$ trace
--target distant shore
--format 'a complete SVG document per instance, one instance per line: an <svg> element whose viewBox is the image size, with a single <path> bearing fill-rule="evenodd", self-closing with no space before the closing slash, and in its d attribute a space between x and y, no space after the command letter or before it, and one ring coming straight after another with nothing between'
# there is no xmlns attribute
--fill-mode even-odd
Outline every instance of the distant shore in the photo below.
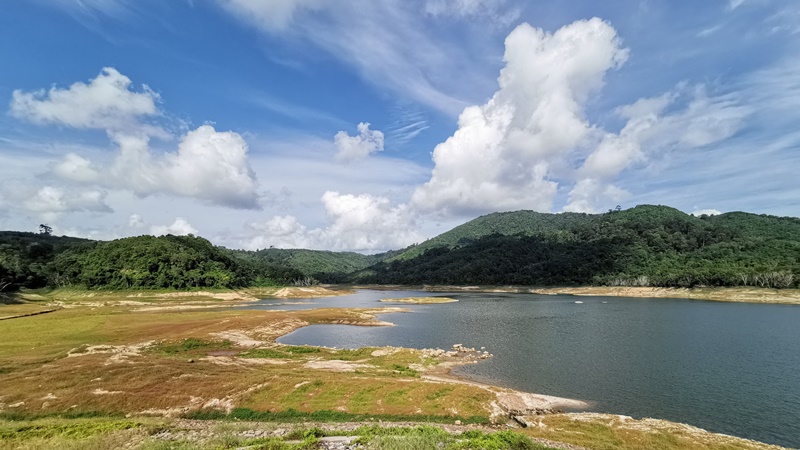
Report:
<svg viewBox="0 0 800 450"><path fill-rule="evenodd" d="M728 302L778 304L800 304L800 289L778 289L751 287L708 287L686 288L609 286L558 287L500 286L429 285L358 285L347 287L355 289L398 290L421 290L431 292L470 292L535 294L548 295L605 296L647 298L676 298Z"/></svg>

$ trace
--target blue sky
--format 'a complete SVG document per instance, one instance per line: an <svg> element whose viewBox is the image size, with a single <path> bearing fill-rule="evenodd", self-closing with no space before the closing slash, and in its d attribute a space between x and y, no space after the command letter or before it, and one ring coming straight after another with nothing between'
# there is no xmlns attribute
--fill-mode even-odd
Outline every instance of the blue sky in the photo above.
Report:
<svg viewBox="0 0 800 450"><path fill-rule="evenodd" d="M10 0L0 16L0 94L5 110L0 117L0 228L31 230L46 221L59 233L107 239L138 234L197 233L225 246L241 248L298 247L375 252L419 242L483 213L521 209L594 212L644 203L666 204L687 211L739 211L800 216L800 128L800 2L767 0L643 1L384 0L304 0Z"/></svg>

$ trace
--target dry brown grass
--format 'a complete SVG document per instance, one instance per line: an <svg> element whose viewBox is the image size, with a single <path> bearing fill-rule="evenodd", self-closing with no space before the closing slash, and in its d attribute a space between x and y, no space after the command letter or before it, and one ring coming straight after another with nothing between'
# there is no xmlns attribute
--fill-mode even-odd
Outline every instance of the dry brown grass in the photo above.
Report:
<svg viewBox="0 0 800 450"><path fill-rule="evenodd" d="M532 417L528 419L532 426L523 431L530 436L574 444L595 450L777 450L783 448L738 438L712 433L687 425L652 419L635 420L628 417L606 414L579 413Z"/></svg>
<svg viewBox="0 0 800 450"><path fill-rule="evenodd" d="M283 410L289 408L305 411L325 409L362 413L453 415L488 415L487 405L492 394L471 386L456 386L445 399L440 396L442 385L421 381L408 366L431 362L418 352L406 350L382 352L323 349L314 353L287 353L282 358L247 358L238 356L254 345L282 350L274 339L307 324L328 323L367 325L381 325L375 318L376 313L404 311L400 307L353 310L329 309L290 311L251 310L136 312L136 306L122 306L85 306L60 310L49 314L6 321L0 329L0 411L44 414L71 411L98 411L108 413L180 414L192 409L207 407L228 410L237 405L258 410ZM178 343L189 338L207 342L204 347L171 354L159 353L159 343ZM333 364L324 361L341 361Z"/></svg>

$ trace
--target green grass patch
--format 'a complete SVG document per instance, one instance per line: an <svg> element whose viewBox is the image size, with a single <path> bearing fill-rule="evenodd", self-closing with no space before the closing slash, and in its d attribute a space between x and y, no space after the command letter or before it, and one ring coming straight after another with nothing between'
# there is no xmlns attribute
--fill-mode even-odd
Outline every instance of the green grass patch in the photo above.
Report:
<svg viewBox="0 0 800 450"><path fill-rule="evenodd" d="M277 350L273 349L254 349L243 352L238 355L245 358L291 358L294 356L292 354Z"/></svg>
<svg viewBox="0 0 800 450"><path fill-rule="evenodd" d="M320 349L318 348L301 346L288 346L286 347L281 347L277 349L255 349L242 352L239 356L247 358L273 358L282 359L291 358L296 355L320 353Z"/></svg>
<svg viewBox="0 0 800 450"><path fill-rule="evenodd" d="M357 414L338 411L320 410L309 412L304 412L293 409L275 412L269 411L257 411L247 408L236 408L227 415L224 411L213 409L200 409L185 414L183 418L198 420L230 420L276 422L296 423L301 422L367 422L371 421L406 422L453 423L456 419L465 424L490 424L489 418L482 416L473 416L469 417L434 415L403 415L381 414Z"/></svg>
<svg viewBox="0 0 800 450"><path fill-rule="evenodd" d="M304 354L319 353L320 349L315 347L299 346L289 346L287 347L282 347L281 350L293 354Z"/></svg>
<svg viewBox="0 0 800 450"><path fill-rule="evenodd" d="M347 349L336 350L334 354L337 359L348 361L363 359L372 357L372 352L376 349L367 347L353 350Z"/></svg>
<svg viewBox="0 0 800 450"><path fill-rule="evenodd" d="M551 450L553 448L536 443L523 434L507 431L487 433L477 430L471 430L459 435L454 435L434 426L423 425L416 427L393 427L363 426L353 431L352 435L359 436L356 442L371 449L380 450L425 449L464 450L480 449L485 450Z"/></svg>
<svg viewBox="0 0 800 450"><path fill-rule="evenodd" d="M432 401L437 400L444 397L456 389L453 387L445 387L427 395L425 399Z"/></svg>
<svg viewBox="0 0 800 450"><path fill-rule="evenodd" d="M405 376L418 378L420 375L418 371L411 368L410 367L397 364L393 364L392 368L394 372L402 376Z"/></svg>
<svg viewBox="0 0 800 450"><path fill-rule="evenodd" d="M141 427L140 423L129 421L102 421L87 420L69 423L30 423L10 422L6 424L0 424L0 441L11 440L44 439L56 437L75 439L81 439L111 432Z"/></svg>
<svg viewBox="0 0 800 450"><path fill-rule="evenodd" d="M232 347L232 342L228 340L218 341L210 341L194 338L188 338L178 342L163 342L156 345L152 348L152 351L159 353L170 355L174 355L196 351L203 350L205 351L215 349L227 349Z"/></svg>
<svg viewBox="0 0 800 450"><path fill-rule="evenodd" d="M94 411L79 411L51 412L41 413L20 411L16 412L8 411L0 412L0 420L11 421L29 421L43 419L81 419L104 418L108 419L121 418L125 417L125 413L118 413Z"/></svg>

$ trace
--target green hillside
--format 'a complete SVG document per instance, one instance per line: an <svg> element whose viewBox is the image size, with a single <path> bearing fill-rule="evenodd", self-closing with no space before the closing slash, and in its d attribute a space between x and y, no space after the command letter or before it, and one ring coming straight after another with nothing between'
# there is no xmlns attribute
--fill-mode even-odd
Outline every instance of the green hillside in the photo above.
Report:
<svg viewBox="0 0 800 450"><path fill-rule="evenodd" d="M41 234L25 232L5 231L0 233L0 291L18 286L24 286L36 288L48 285L48 266L58 254L70 248L90 241L82 239L64 236L60 237L47 234Z"/></svg>
<svg viewBox="0 0 800 450"><path fill-rule="evenodd" d="M694 217L670 207L645 205L601 214L548 214L525 211L490 214L478 218L416 246L403 250L375 255L295 249L231 250L215 246L203 238L191 236L140 236L105 242L21 232L0 232L0 290L44 287L77 286L87 288L140 289L232 288L257 285L283 285L298 282L402 284L509 284L526 285L725 286L798 287L800 282L800 219L734 212L715 216Z"/></svg>
<svg viewBox="0 0 800 450"><path fill-rule="evenodd" d="M495 213L482 216L454 228L444 233L415 246L410 247L389 260L406 260L418 256L431 249L443 247L452 248L468 244L482 237L495 234L506 235L530 235L554 233L560 233L574 225L590 218L592 216L581 213L571 213L551 214L524 210L522 211Z"/></svg>
<svg viewBox="0 0 800 450"><path fill-rule="evenodd" d="M479 218L430 241L425 249L414 256L404 254L394 260L379 263L354 275L354 281L387 284L466 284L577 285L675 286L688 287L701 285L726 286L796 287L800 278L800 219L751 214L738 212L714 216L693 217L670 207L643 205L631 209L594 215L517 213L493 214ZM521 228L526 219L531 226L513 234L507 231ZM486 232L492 225L497 232Z"/></svg>
<svg viewBox="0 0 800 450"><path fill-rule="evenodd" d="M139 236L105 242L29 233L0 232L0 285L6 289L74 286L83 288L140 289L230 288L269 284L286 284L305 277L304 273L290 267L239 260L230 256L224 249L215 246L205 239L192 236Z"/></svg>
<svg viewBox="0 0 800 450"><path fill-rule="evenodd" d="M231 250L231 255L238 259L257 263L288 267L296 270L319 281L329 283L345 282L347 274L363 269L394 255L392 252L375 255L365 255L353 252L337 252L300 249L283 249L272 248L254 251Z"/></svg>

